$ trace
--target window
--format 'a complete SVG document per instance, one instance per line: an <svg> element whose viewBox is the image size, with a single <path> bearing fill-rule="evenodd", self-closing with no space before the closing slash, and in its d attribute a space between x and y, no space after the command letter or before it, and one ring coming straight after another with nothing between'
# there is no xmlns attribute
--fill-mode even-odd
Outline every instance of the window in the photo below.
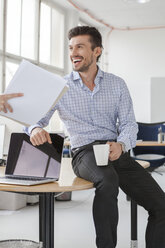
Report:
<svg viewBox="0 0 165 248"><path fill-rule="evenodd" d="M2 69L2 57L0 55L0 92L1 94L3 90L2 87L2 74L3 76Z"/></svg>
<svg viewBox="0 0 165 248"><path fill-rule="evenodd" d="M21 24L20 20L21 14L21 0L17 0L13 1L12 0L8 0L7 3L7 25L6 47L6 51L14 54L19 55L20 51L19 46L20 48L20 30Z"/></svg>
<svg viewBox="0 0 165 248"><path fill-rule="evenodd" d="M0 50L2 50L3 46L3 0L0 0Z"/></svg>
<svg viewBox="0 0 165 248"><path fill-rule="evenodd" d="M0 57L0 90L3 91L8 84L13 74L23 58L28 59L34 63L44 67L48 70L62 75L64 74L64 11L58 8L52 3L45 2L44 0L6 0L8 1L0 0L0 35ZM7 28L3 31L3 26ZM6 40L2 40L4 36ZM3 24L5 20L5 26ZM3 42L7 42L4 45Z"/></svg>
<svg viewBox="0 0 165 248"><path fill-rule="evenodd" d="M19 64L14 61L10 60L7 60L6 63L6 73L5 71L6 78L5 76L6 80L5 85L6 87L4 88L6 88L14 75L19 65Z"/></svg>
<svg viewBox="0 0 165 248"><path fill-rule="evenodd" d="M64 67L64 14L54 8L49 6L44 3L41 3L41 9L40 40L40 62L62 68Z"/></svg>
<svg viewBox="0 0 165 248"><path fill-rule="evenodd" d="M20 63L24 58L29 60L37 65L39 65L47 70L60 75L64 75L64 30L65 14L64 10L54 4L53 1L41 0L0 0L0 93L2 93L8 85L16 71ZM59 119L57 122L57 114L55 114L52 122L49 127L50 132L53 128L53 123L56 119L56 129L60 127Z"/></svg>
<svg viewBox="0 0 165 248"><path fill-rule="evenodd" d="M51 32L52 36L52 49L51 64L56 66L60 65L59 66L61 69L63 67L64 59L64 15L59 12L55 9L52 9L52 28Z"/></svg>
<svg viewBox="0 0 165 248"><path fill-rule="evenodd" d="M50 46L51 24L51 8L45 4L41 3L41 14L40 31L40 61L44 63L49 64L50 62Z"/></svg>
<svg viewBox="0 0 165 248"><path fill-rule="evenodd" d="M35 36L36 32L37 20L35 20L36 12L36 1L34 0L23 0L22 11L22 19L21 44L21 56L34 59L36 58L35 47Z"/></svg>
<svg viewBox="0 0 165 248"><path fill-rule="evenodd" d="M35 59L35 23L36 1L34 0L8 0L7 3L7 19L6 50L9 53L11 53L28 58Z"/></svg>

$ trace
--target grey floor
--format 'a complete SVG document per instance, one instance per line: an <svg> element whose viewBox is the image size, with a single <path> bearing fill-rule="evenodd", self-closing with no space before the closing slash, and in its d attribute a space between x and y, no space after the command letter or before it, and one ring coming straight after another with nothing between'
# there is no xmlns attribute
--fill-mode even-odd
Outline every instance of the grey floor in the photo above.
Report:
<svg viewBox="0 0 165 248"><path fill-rule="evenodd" d="M94 189L91 190L72 192L72 201L64 202L59 202L55 201L55 248L95 248L95 234L94 227L92 219L92 204L94 193ZM19 210L15 211L8 211L0 210L0 239L28 239L38 241L38 204L33 206L28 206ZM124 193L120 191L119 196L119 212L118 237L118 243L117 248L130 248L130 203L127 201ZM144 240L145 228L147 220L147 213L140 207L138 207L138 248L145 248Z"/></svg>

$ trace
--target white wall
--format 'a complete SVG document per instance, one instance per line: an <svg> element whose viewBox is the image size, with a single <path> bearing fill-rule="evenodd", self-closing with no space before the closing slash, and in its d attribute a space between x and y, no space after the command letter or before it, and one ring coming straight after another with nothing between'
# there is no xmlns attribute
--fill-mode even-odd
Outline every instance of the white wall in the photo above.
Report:
<svg viewBox="0 0 165 248"><path fill-rule="evenodd" d="M151 78L151 97L150 99L151 103L151 122L165 121L165 77L163 78L158 78L154 77L156 78Z"/></svg>
<svg viewBox="0 0 165 248"><path fill-rule="evenodd" d="M150 92L151 82L151 77L165 77L165 29L158 29L160 30L126 31L113 31L109 37L108 62L108 71L118 75L122 77L126 82L130 91L133 100L135 113L137 121L146 122L151 122L151 104L150 100L151 96Z"/></svg>

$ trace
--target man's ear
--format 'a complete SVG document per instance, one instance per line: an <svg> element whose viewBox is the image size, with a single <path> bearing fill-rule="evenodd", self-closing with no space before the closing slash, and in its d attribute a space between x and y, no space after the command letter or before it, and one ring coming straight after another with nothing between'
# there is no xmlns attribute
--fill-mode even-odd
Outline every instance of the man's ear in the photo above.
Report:
<svg viewBox="0 0 165 248"><path fill-rule="evenodd" d="M97 58L100 54L101 56L102 50L102 48L100 47L95 47L94 52L94 53Z"/></svg>

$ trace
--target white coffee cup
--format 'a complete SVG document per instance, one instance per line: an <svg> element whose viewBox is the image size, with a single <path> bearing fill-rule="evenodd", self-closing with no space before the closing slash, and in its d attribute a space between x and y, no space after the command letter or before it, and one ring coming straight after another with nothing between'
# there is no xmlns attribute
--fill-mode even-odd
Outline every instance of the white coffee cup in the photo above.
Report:
<svg viewBox="0 0 165 248"><path fill-rule="evenodd" d="M108 165L109 156L110 148L109 144L96 144L94 145L93 146L94 153L96 161L96 162L98 166L104 166Z"/></svg>

